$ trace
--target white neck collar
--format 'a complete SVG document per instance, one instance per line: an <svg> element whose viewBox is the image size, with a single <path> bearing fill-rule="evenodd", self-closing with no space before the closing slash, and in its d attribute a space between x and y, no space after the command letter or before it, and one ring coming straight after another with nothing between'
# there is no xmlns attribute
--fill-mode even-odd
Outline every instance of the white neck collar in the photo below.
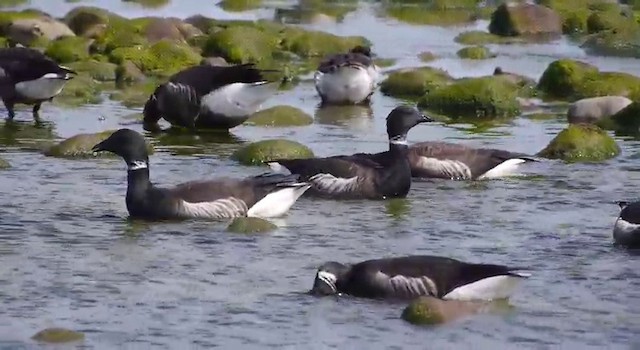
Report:
<svg viewBox="0 0 640 350"><path fill-rule="evenodd" d="M396 145L408 145L408 143L405 135L396 135L398 136L391 137L389 140L390 143Z"/></svg>
<svg viewBox="0 0 640 350"><path fill-rule="evenodd" d="M129 171L133 171L137 170L144 169L148 168L148 165L146 161L132 161L132 162L128 164L128 169Z"/></svg>

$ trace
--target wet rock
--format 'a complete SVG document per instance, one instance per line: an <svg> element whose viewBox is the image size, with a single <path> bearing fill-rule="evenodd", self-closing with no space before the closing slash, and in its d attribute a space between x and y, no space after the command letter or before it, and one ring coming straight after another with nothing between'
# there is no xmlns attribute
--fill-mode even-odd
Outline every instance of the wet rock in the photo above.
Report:
<svg viewBox="0 0 640 350"><path fill-rule="evenodd" d="M562 21L560 16L553 10L544 6L533 4L517 4L511 3L500 5L492 15L489 27L489 31L494 34L502 36L536 35L545 34L553 34L557 35L562 34Z"/></svg>
<svg viewBox="0 0 640 350"><path fill-rule="evenodd" d="M33 18L28 18L16 19L12 21L7 30L7 37L14 42L27 46L33 46L40 42L46 42L68 36L76 36L66 24L50 17L46 16L40 16Z"/></svg>
<svg viewBox="0 0 640 350"><path fill-rule="evenodd" d="M224 10L231 12L239 12L251 10L259 8L262 4L262 0L223 0L217 4Z"/></svg>
<svg viewBox="0 0 640 350"><path fill-rule="evenodd" d="M190 39L196 36L203 35L202 31L191 24L183 22L179 19L175 18L149 18L147 24L143 26L142 30L148 42L154 43L164 39L172 41L187 43L186 42Z"/></svg>
<svg viewBox="0 0 640 350"><path fill-rule="evenodd" d="M168 76L188 67L199 64L202 58L199 54L186 44L179 44L164 39L151 45L145 45L129 47L125 47L114 49L109 55L109 59L116 64L122 64L127 61L131 62L147 75Z"/></svg>
<svg viewBox="0 0 640 350"><path fill-rule="evenodd" d="M409 304L403 311L401 315L402 319L412 324L419 325L438 325L446 323L481 312L485 307L487 303L481 302L473 302L453 300L443 300L432 297L420 297Z"/></svg>
<svg viewBox="0 0 640 350"><path fill-rule="evenodd" d="M92 41L84 37L70 36L68 37L64 37L50 42L45 51L45 54L59 63L64 64L88 59L90 55L89 52L89 47Z"/></svg>
<svg viewBox="0 0 640 350"><path fill-rule="evenodd" d="M313 124L313 118L302 110L291 106L282 105L280 106L276 106L259 111L255 113L248 119L247 123L260 126L282 127L297 126L303 126Z"/></svg>
<svg viewBox="0 0 640 350"><path fill-rule="evenodd" d="M449 83L452 79L447 72L436 68L425 67L420 68L404 69L392 72L388 76L381 84L380 89L383 94L395 97L408 98L418 98L440 86Z"/></svg>
<svg viewBox="0 0 640 350"><path fill-rule="evenodd" d="M488 59L497 56L487 48L483 46L471 46L469 47L465 47L457 51L457 55L461 58L468 59Z"/></svg>
<svg viewBox="0 0 640 350"><path fill-rule="evenodd" d="M0 36L6 37L9 33L9 28L14 21L22 19L36 19L41 17L42 15L39 11L31 10L25 10L21 11L0 11Z"/></svg>
<svg viewBox="0 0 640 350"><path fill-rule="evenodd" d="M430 62L438 58L437 57L437 56L431 52L426 51L419 54L418 57L422 62Z"/></svg>
<svg viewBox="0 0 640 350"><path fill-rule="evenodd" d="M125 19L106 10L97 7L81 6L82 7L77 7L66 14L64 18L64 21L75 34L79 36L90 37L96 37L104 32L112 17L118 17L122 20Z"/></svg>
<svg viewBox="0 0 640 350"><path fill-rule="evenodd" d="M134 83L120 89L111 93L109 97L113 100L120 101L125 107L134 108L143 107L149 97L157 87L158 83L155 79L149 79L140 83Z"/></svg>
<svg viewBox="0 0 640 350"><path fill-rule="evenodd" d="M519 87L504 79L494 76L489 77L469 78L460 79L450 84L438 87L421 98L418 103L419 107L437 112L453 118L499 118L516 116L519 112L519 104L516 98L519 91Z"/></svg>
<svg viewBox="0 0 640 350"><path fill-rule="evenodd" d="M575 34L587 32L589 18L594 12L607 11L620 11L620 7L613 1L609 1L605 0L601 1L583 0L576 0L572 1L562 0L537 0L538 3L553 9L561 16L563 33L568 34Z"/></svg>
<svg viewBox="0 0 640 350"><path fill-rule="evenodd" d="M449 26L470 23L476 20L480 17L480 12L476 5L474 8L456 8L444 9L434 8L430 6L407 6L391 3L384 8L387 15L393 18L406 23L423 25Z"/></svg>
<svg viewBox="0 0 640 350"><path fill-rule="evenodd" d="M273 139L255 142L241 148L232 155L232 159L236 160L245 165L261 165L268 160L278 159L310 158L314 156L313 152L307 147L297 142L284 139Z"/></svg>
<svg viewBox="0 0 640 350"><path fill-rule="evenodd" d="M505 72L501 67L495 67L493 75L498 76L512 83L523 87L528 85L534 88L538 83L534 80L525 76L509 72Z"/></svg>
<svg viewBox="0 0 640 350"><path fill-rule="evenodd" d="M623 57L627 57L640 58L640 45L637 44L640 42L640 25L636 23L624 27L620 27L616 29L606 30L599 32L588 37L581 46L587 53L595 55Z"/></svg>
<svg viewBox="0 0 640 350"><path fill-rule="evenodd" d="M632 103L631 100L623 96L600 96L602 97L597 97L582 99L575 102L570 105L567 112L567 118L569 123L595 123L614 115Z"/></svg>
<svg viewBox="0 0 640 350"><path fill-rule="evenodd" d="M35 334L32 339L39 342L48 343L67 343L80 341L84 340L85 337L83 333L63 328L47 328Z"/></svg>
<svg viewBox="0 0 640 350"><path fill-rule="evenodd" d="M102 82L113 81L116 79L116 71L117 65L109 62L100 61L92 59L91 60L81 61L71 63L66 65L80 74L84 74L89 76L95 80Z"/></svg>
<svg viewBox="0 0 640 350"><path fill-rule="evenodd" d="M633 102L609 118L598 121L597 125L606 129L615 130L617 134L636 136L640 133L640 102Z"/></svg>
<svg viewBox="0 0 640 350"><path fill-rule="evenodd" d="M129 60L125 60L119 65L117 67L115 71L116 79L116 84L121 87L124 85L131 83L139 83L145 81L147 78L138 66Z"/></svg>
<svg viewBox="0 0 640 350"><path fill-rule="evenodd" d="M267 233L276 230L278 227L274 224L264 219L255 217L240 217L233 220L227 228L228 232L244 234Z"/></svg>
<svg viewBox="0 0 640 350"><path fill-rule="evenodd" d="M0 159L0 170L5 169L7 169L11 167L10 163L7 161L1 158Z"/></svg>
<svg viewBox="0 0 640 350"><path fill-rule="evenodd" d="M596 162L606 160L617 156L620 152L620 148L612 137L607 134L608 133L595 125L585 124L570 124L567 128L560 132L538 155L542 157L553 159L561 159L568 162Z"/></svg>
<svg viewBox="0 0 640 350"><path fill-rule="evenodd" d="M114 50L119 48L142 47L147 47L149 44L144 34L144 28L149 22L148 18L128 19L112 14L108 14L108 23L104 25L104 29L99 29L102 27L98 27L94 30L98 32L92 36L95 40L92 46L92 51L108 55Z"/></svg>
<svg viewBox="0 0 640 350"><path fill-rule="evenodd" d="M207 56L220 56L233 63L250 62L255 62L257 63L270 60L277 49L280 41L279 38L258 28L247 26L233 26L214 33L208 38L203 49L203 54Z"/></svg>
<svg viewBox="0 0 640 350"><path fill-rule="evenodd" d="M59 95L54 98L53 102L71 106L79 106L85 104L97 104L102 102L101 94L102 90L102 86L89 75L78 75L69 81Z"/></svg>
<svg viewBox="0 0 640 350"><path fill-rule="evenodd" d="M83 158L96 156L91 150L93 146L109 137L116 130L108 130L99 133L89 134L79 134L71 137L51 146L44 150L44 155L48 156L66 158ZM109 156L109 152L99 152L97 155L102 156ZM153 147L147 143L149 153L153 153Z"/></svg>
<svg viewBox="0 0 640 350"><path fill-rule="evenodd" d="M153 8L158 8L166 5L171 1L169 0L121 0L124 2L129 2L138 4L144 7Z"/></svg>
<svg viewBox="0 0 640 350"><path fill-rule="evenodd" d="M506 37L499 36L485 31L474 30L470 31L463 32L456 36L454 39L455 42L466 45L475 45L498 44L505 44L517 42L521 42L522 40L518 38Z"/></svg>
<svg viewBox="0 0 640 350"><path fill-rule="evenodd" d="M294 27L286 27L282 34L283 41L282 44L283 48L296 54L303 57L323 57L330 54L341 52L345 52L358 45L369 46L371 45L364 37L358 36L339 36L320 31L305 30Z"/></svg>
<svg viewBox="0 0 640 350"><path fill-rule="evenodd" d="M229 64L223 57L219 57L215 56L216 57L207 57L203 58L202 64L208 64L214 66L228 66Z"/></svg>

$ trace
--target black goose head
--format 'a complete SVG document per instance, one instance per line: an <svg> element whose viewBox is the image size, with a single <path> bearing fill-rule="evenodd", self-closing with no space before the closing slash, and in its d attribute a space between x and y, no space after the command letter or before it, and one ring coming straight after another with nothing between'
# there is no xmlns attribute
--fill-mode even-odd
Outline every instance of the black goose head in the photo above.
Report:
<svg viewBox="0 0 640 350"><path fill-rule="evenodd" d="M433 119L423 114L415 108L406 105L402 105L393 109L387 117L387 132L390 142L406 143L406 136L410 129L421 123L429 122L433 122Z"/></svg>
<svg viewBox="0 0 640 350"><path fill-rule="evenodd" d="M135 131L124 128L116 131L103 141L93 146L92 151L96 152L105 151L111 152L123 158L128 165L130 170L136 170L136 168L145 168L148 163L148 153L145 141L142 135Z"/></svg>
<svg viewBox="0 0 640 350"><path fill-rule="evenodd" d="M360 45L358 45L354 47L348 52L353 53L358 53L368 57L372 57L371 50L371 48L369 47L364 46Z"/></svg>
<svg viewBox="0 0 640 350"><path fill-rule="evenodd" d="M318 268L315 278L313 286L310 292L313 295L334 295L339 293L338 286L340 281L349 271L350 267L344 264L336 262L326 262Z"/></svg>

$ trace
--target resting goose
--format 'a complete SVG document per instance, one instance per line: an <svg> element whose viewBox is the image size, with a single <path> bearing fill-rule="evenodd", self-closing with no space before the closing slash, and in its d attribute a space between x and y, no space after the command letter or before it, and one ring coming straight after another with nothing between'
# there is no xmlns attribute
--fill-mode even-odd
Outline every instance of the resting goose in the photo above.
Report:
<svg viewBox="0 0 640 350"><path fill-rule="evenodd" d="M252 114L258 111L263 103L277 92L279 83L267 81L262 74L267 71L255 68L253 64L243 64L231 66L213 66L206 63L188 68L171 76L167 82L159 85L147 101L143 110L145 129L154 129L161 117L173 125L190 128L230 129L244 123Z"/></svg>
<svg viewBox="0 0 640 350"><path fill-rule="evenodd" d="M142 135L130 129L119 129L106 139L93 147L94 152L106 151L114 153L123 158L128 167L128 186L126 196L126 206L131 217L136 218L154 220L197 218L218 219L244 216L263 217L276 217L284 215L304 192L311 186L307 183L297 182L298 175L264 174L243 179L221 178L215 180L186 182L167 189L154 186L149 179L149 159L145 141Z"/></svg>
<svg viewBox="0 0 640 350"><path fill-rule="evenodd" d="M407 147L406 136L410 129L421 123L433 121L429 117L422 115L417 109L407 106L400 106L393 109L387 117L387 132L389 140L389 151L383 156L375 157L371 154L361 153L350 155L341 155L322 158L294 159L280 159L267 162L273 171L289 174L299 174L303 180L313 184L308 193L316 196L334 199L383 199L397 197L405 197L409 192L411 185L411 170L406 157Z"/></svg>
<svg viewBox="0 0 640 350"><path fill-rule="evenodd" d="M61 93L65 85L77 73L69 68L59 65L41 52L34 49L23 47L13 47L11 48L0 48L0 96L8 112L8 117L11 121L15 116L14 107L16 103L33 105L32 113L35 120L39 120L39 111L43 102L50 101L56 96Z"/></svg>
<svg viewBox="0 0 640 350"><path fill-rule="evenodd" d="M615 222L613 234L614 242L622 246L627 246L633 248L640 248L640 202L635 202L631 203L622 201L617 203L619 204L621 210L619 216Z"/></svg>
<svg viewBox="0 0 640 350"><path fill-rule="evenodd" d="M353 104L368 103L371 96L376 88L379 76L378 67L374 64L371 54L370 48L361 46L356 46L347 53L337 54L325 58L319 65L314 76L315 87L322 100L323 104Z"/></svg>
<svg viewBox="0 0 640 350"><path fill-rule="evenodd" d="M311 294L322 295L346 294L357 297L380 299L411 299L421 296L431 296L443 299L468 300L492 300L508 298L524 278L529 277L527 273L517 272L518 269L501 265L468 263L445 257L426 256L409 256L365 261L351 265L334 262L324 263L317 271Z"/></svg>

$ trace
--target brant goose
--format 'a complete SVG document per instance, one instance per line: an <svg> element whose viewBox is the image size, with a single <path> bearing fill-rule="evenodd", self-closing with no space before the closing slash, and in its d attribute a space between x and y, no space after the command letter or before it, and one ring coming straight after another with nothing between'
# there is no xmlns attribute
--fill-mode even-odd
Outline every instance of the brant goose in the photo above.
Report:
<svg viewBox="0 0 640 350"><path fill-rule="evenodd" d="M356 46L347 53L336 54L326 58L320 63L314 75L315 87L321 98L323 104L353 104L368 103L371 95L372 95L377 84L379 75L378 68L374 63L371 54L370 48L361 46Z"/></svg>
<svg viewBox="0 0 640 350"><path fill-rule="evenodd" d="M633 248L640 248L640 202L629 203L627 202L621 201L617 203L620 207L621 211L615 223L613 234L614 242L619 245L626 246Z"/></svg>
<svg viewBox="0 0 640 350"><path fill-rule="evenodd" d="M39 111L43 102L50 101L62 91L68 80L72 79L76 72L66 67L60 65L39 51L24 47L14 47L10 48L0 48L0 96L8 112L8 118L12 120L15 116L14 107L16 103L33 105L32 113L35 120L39 120Z"/></svg>
<svg viewBox="0 0 640 350"><path fill-rule="evenodd" d="M267 163L273 171L288 174L298 174L313 185L308 194L326 198L339 199L383 199L397 197L404 197L408 194L411 184L411 170L406 155L408 148L406 138L408 131L418 124L432 121L432 119L420 113L417 109L407 106L398 106L391 111L387 118L387 132L389 140L389 151L383 156L374 157L374 155L366 153L359 153L351 155L340 155L323 158L291 159L272 160Z"/></svg>
<svg viewBox="0 0 640 350"><path fill-rule="evenodd" d="M230 129L243 123L260 108L263 103L277 92L279 83L267 81L262 74L269 71L256 69L252 63L230 66L214 66L206 64L190 67L171 76L167 82L158 86L146 103L143 111L145 128L150 129L157 127L157 122L162 118L175 126L195 128Z"/></svg>
<svg viewBox="0 0 640 350"><path fill-rule="evenodd" d="M92 147L94 152L105 151L115 153L124 159L128 166L128 185L126 197L126 203L129 214L134 218L157 220L170 219L202 218L217 219L243 216L276 217L285 214L301 195L311 186L307 183L298 182L296 175L264 174L243 179L221 178L215 180L187 182L168 189L156 187L149 181L149 166L147 149L143 136L131 129L119 129L108 138Z"/></svg>
<svg viewBox="0 0 640 350"><path fill-rule="evenodd" d="M527 273L517 272L518 269L500 265L468 263L449 258L436 256L405 256L393 258L370 260L351 265L334 262L328 262L320 266L316 274L313 287L310 293L316 295L330 295L343 293L351 296L378 299L410 299L420 296L431 296L443 299L470 300L491 300L509 298L523 278L530 277Z"/></svg>

